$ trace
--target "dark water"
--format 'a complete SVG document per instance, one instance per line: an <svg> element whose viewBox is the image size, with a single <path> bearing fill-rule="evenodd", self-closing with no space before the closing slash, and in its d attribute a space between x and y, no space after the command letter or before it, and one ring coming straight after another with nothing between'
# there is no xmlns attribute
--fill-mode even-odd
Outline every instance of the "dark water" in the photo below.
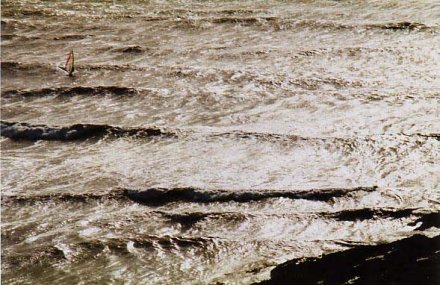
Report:
<svg viewBox="0 0 440 285"><path fill-rule="evenodd" d="M439 211L440 109L440 5L435 1L184 1L2 1L2 95L1 99L2 137L2 281L8 284L248 284L266 279L276 265L294 258L313 257L354 247L395 241L414 235L420 218ZM76 52L76 73L72 78L59 69L71 48ZM439 235L438 227L416 231L429 236Z"/></svg>

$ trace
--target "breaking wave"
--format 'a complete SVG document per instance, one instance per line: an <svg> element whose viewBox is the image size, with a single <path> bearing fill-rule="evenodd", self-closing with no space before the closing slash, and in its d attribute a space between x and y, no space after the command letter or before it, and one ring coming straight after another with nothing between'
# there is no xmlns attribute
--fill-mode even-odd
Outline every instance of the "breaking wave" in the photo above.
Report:
<svg viewBox="0 0 440 285"><path fill-rule="evenodd" d="M101 138L107 136L119 137L128 136L142 137L165 136L170 136L174 134L165 132L158 128L125 128L127 129L106 125L79 124L63 127L50 127L46 125L33 125L25 123L8 122L2 121L0 128L1 136L18 140L57 140L64 141L81 140L91 138Z"/></svg>
<svg viewBox="0 0 440 285"><path fill-rule="evenodd" d="M321 201L327 201L333 198L343 196L355 191L374 191L377 187L356 187L358 188L336 189L312 189L304 191L278 190L277 191L271 190L264 191L258 190L236 190L232 191L226 190L207 190L192 188L174 188L170 189L162 188L155 188L144 190L136 190L124 189L124 196L134 201L142 204L157 205L180 201L183 202L199 202L203 203L218 202L227 202L231 201L238 202L246 202L257 201L269 198L279 198L302 199Z"/></svg>
<svg viewBox="0 0 440 285"><path fill-rule="evenodd" d="M440 140L440 134L434 133L423 134L419 133L413 134L381 135L358 137L323 137L319 138L309 137L303 137L292 134L265 133L241 131L211 132L207 132L199 133L196 131L188 129L164 129L156 127L120 127L108 125L86 124L76 124L68 126L53 126L16 122L0 121L0 135L11 139L36 141L37 140L54 140L65 141L78 140L97 137L97 138L108 137L128 137L141 138L157 136L170 137L178 137L193 134L197 134L209 138L253 139L262 141L281 142L314 141L341 143L350 148L359 141L374 141L376 137L381 137L386 136L391 138L404 137L416 137Z"/></svg>
<svg viewBox="0 0 440 285"><path fill-rule="evenodd" d="M208 203L215 202L240 202L244 203L271 198L279 198L302 199L318 201L328 201L334 198L342 197L351 193L360 191L369 192L375 191L377 187L373 186L371 187L339 188L300 190L255 190L251 189L245 190L211 190L188 187L178 188L151 188L143 190L124 189L120 188L109 193L97 194L88 193L80 194L60 193L36 196L3 196L3 203L29 203L51 201L65 201L84 202L90 200L117 199L127 199L141 204L150 205L162 205L176 201L185 202Z"/></svg>

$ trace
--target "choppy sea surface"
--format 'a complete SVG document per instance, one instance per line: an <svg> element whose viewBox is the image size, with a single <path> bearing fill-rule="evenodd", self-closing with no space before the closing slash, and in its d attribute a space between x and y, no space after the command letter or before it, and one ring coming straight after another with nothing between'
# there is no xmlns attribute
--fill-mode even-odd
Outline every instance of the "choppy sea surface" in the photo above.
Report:
<svg viewBox="0 0 440 285"><path fill-rule="evenodd" d="M7 0L1 6L1 89L2 279L5 284L249 284L267 279L272 268L290 259L320 256L360 245L374 245L410 237L416 230L414 220L439 211L440 167L440 4L436 1L299 1L157 1L27 1ZM75 74L70 78L60 69L70 49L75 51ZM439 235L438 228L430 228L429 235Z"/></svg>

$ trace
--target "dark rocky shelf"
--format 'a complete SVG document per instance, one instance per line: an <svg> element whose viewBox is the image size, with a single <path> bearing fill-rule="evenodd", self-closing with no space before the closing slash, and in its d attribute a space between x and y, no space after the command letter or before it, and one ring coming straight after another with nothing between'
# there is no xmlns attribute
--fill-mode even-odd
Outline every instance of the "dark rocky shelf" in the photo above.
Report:
<svg viewBox="0 0 440 285"><path fill-rule="evenodd" d="M440 235L432 238L421 235L414 236L387 244L361 246L344 251L326 255L321 258L313 258L302 260L291 260L280 265L271 271L271 279L257 284L261 285L278 284L276 285L288 284L400 284L440 284Z"/></svg>

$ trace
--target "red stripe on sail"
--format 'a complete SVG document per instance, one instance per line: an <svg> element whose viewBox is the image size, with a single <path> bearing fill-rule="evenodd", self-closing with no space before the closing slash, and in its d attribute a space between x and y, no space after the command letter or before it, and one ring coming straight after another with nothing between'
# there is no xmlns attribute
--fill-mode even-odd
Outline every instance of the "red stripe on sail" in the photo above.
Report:
<svg viewBox="0 0 440 285"><path fill-rule="evenodd" d="M71 58L71 51L68 55L65 65L65 69L67 70L67 67Z"/></svg>

